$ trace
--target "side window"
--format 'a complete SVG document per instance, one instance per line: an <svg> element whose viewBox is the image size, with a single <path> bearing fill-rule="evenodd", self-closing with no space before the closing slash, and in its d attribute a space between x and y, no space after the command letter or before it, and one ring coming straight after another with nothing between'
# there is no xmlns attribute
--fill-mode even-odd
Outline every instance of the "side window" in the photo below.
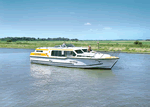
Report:
<svg viewBox="0 0 150 107"><path fill-rule="evenodd" d="M84 53L80 50L75 50L77 54L79 54Z"/></svg>
<svg viewBox="0 0 150 107"><path fill-rule="evenodd" d="M87 52L87 49L81 49L85 52Z"/></svg>
<svg viewBox="0 0 150 107"><path fill-rule="evenodd" d="M51 56L76 56L76 54L72 51L66 51L62 52L62 51L53 50L51 53ZM62 55L62 53L63 53L63 54Z"/></svg>
<svg viewBox="0 0 150 107"><path fill-rule="evenodd" d="M41 50L36 50L36 52L44 52Z"/></svg>
<svg viewBox="0 0 150 107"><path fill-rule="evenodd" d="M73 56L77 56L76 55L73 51L72 54Z"/></svg>
<svg viewBox="0 0 150 107"><path fill-rule="evenodd" d="M64 55L67 56L76 56L76 54L72 51L64 51Z"/></svg>
<svg viewBox="0 0 150 107"><path fill-rule="evenodd" d="M61 51L54 50L51 52L51 56L63 56Z"/></svg>
<svg viewBox="0 0 150 107"><path fill-rule="evenodd" d="M51 56L56 56L57 52L58 51L52 51L51 54Z"/></svg>
<svg viewBox="0 0 150 107"><path fill-rule="evenodd" d="M60 52L59 50L57 56L63 56L61 54L61 50Z"/></svg>

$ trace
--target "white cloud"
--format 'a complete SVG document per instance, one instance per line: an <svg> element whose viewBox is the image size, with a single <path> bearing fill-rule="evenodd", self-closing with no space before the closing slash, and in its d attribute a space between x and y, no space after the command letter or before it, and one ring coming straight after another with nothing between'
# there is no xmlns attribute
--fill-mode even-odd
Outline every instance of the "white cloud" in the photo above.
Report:
<svg viewBox="0 0 150 107"><path fill-rule="evenodd" d="M83 25L90 25L92 24L88 22Z"/></svg>
<svg viewBox="0 0 150 107"><path fill-rule="evenodd" d="M107 30L111 30L113 28L109 27L104 27L103 29Z"/></svg>

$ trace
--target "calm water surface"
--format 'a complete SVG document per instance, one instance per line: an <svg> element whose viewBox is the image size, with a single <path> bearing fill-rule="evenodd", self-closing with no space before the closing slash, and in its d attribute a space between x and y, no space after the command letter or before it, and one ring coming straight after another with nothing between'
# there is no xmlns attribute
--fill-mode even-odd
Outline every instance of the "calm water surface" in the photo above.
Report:
<svg viewBox="0 0 150 107"><path fill-rule="evenodd" d="M112 70L87 69L66 68L34 64L30 64L29 55L32 50L28 49L0 49L0 107L121 107L119 106L128 107L149 107L150 105L150 55L144 54L134 54L120 53L119 57L120 57L119 61L115 65Z"/></svg>

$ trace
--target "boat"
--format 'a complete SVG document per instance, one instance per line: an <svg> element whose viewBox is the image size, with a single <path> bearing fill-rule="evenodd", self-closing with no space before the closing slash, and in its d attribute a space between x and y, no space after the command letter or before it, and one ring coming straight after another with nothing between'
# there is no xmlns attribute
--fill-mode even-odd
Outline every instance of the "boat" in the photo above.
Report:
<svg viewBox="0 0 150 107"><path fill-rule="evenodd" d="M30 53L30 62L32 63L43 64L55 66L67 67L82 68L91 68L110 69L115 65L119 58L119 57L108 55L110 54L105 54L93 51L89 52L88 53L88 48L82 47L75 47L74 45L70 44L62 44L64 45L60 45L53 47L40 47L35 49L35 51Z"/></svg>

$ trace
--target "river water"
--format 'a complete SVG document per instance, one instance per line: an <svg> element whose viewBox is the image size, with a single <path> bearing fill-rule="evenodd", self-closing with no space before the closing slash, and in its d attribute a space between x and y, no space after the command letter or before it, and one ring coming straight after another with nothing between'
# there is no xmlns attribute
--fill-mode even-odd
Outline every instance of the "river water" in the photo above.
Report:
<svg viewBox="0 0 150 107"><path fill-rule="evenodd" d="M35 64L31 64L29 58L30 52L35 51L30 49L0 49L0 107L121 107L119 106L128 107L149 107L150 105L150 55L146 54L134 54L120 53L119 57L120 57L119 61L115 65L112 70L88 69L67 68L42 65Z"/></svg>

